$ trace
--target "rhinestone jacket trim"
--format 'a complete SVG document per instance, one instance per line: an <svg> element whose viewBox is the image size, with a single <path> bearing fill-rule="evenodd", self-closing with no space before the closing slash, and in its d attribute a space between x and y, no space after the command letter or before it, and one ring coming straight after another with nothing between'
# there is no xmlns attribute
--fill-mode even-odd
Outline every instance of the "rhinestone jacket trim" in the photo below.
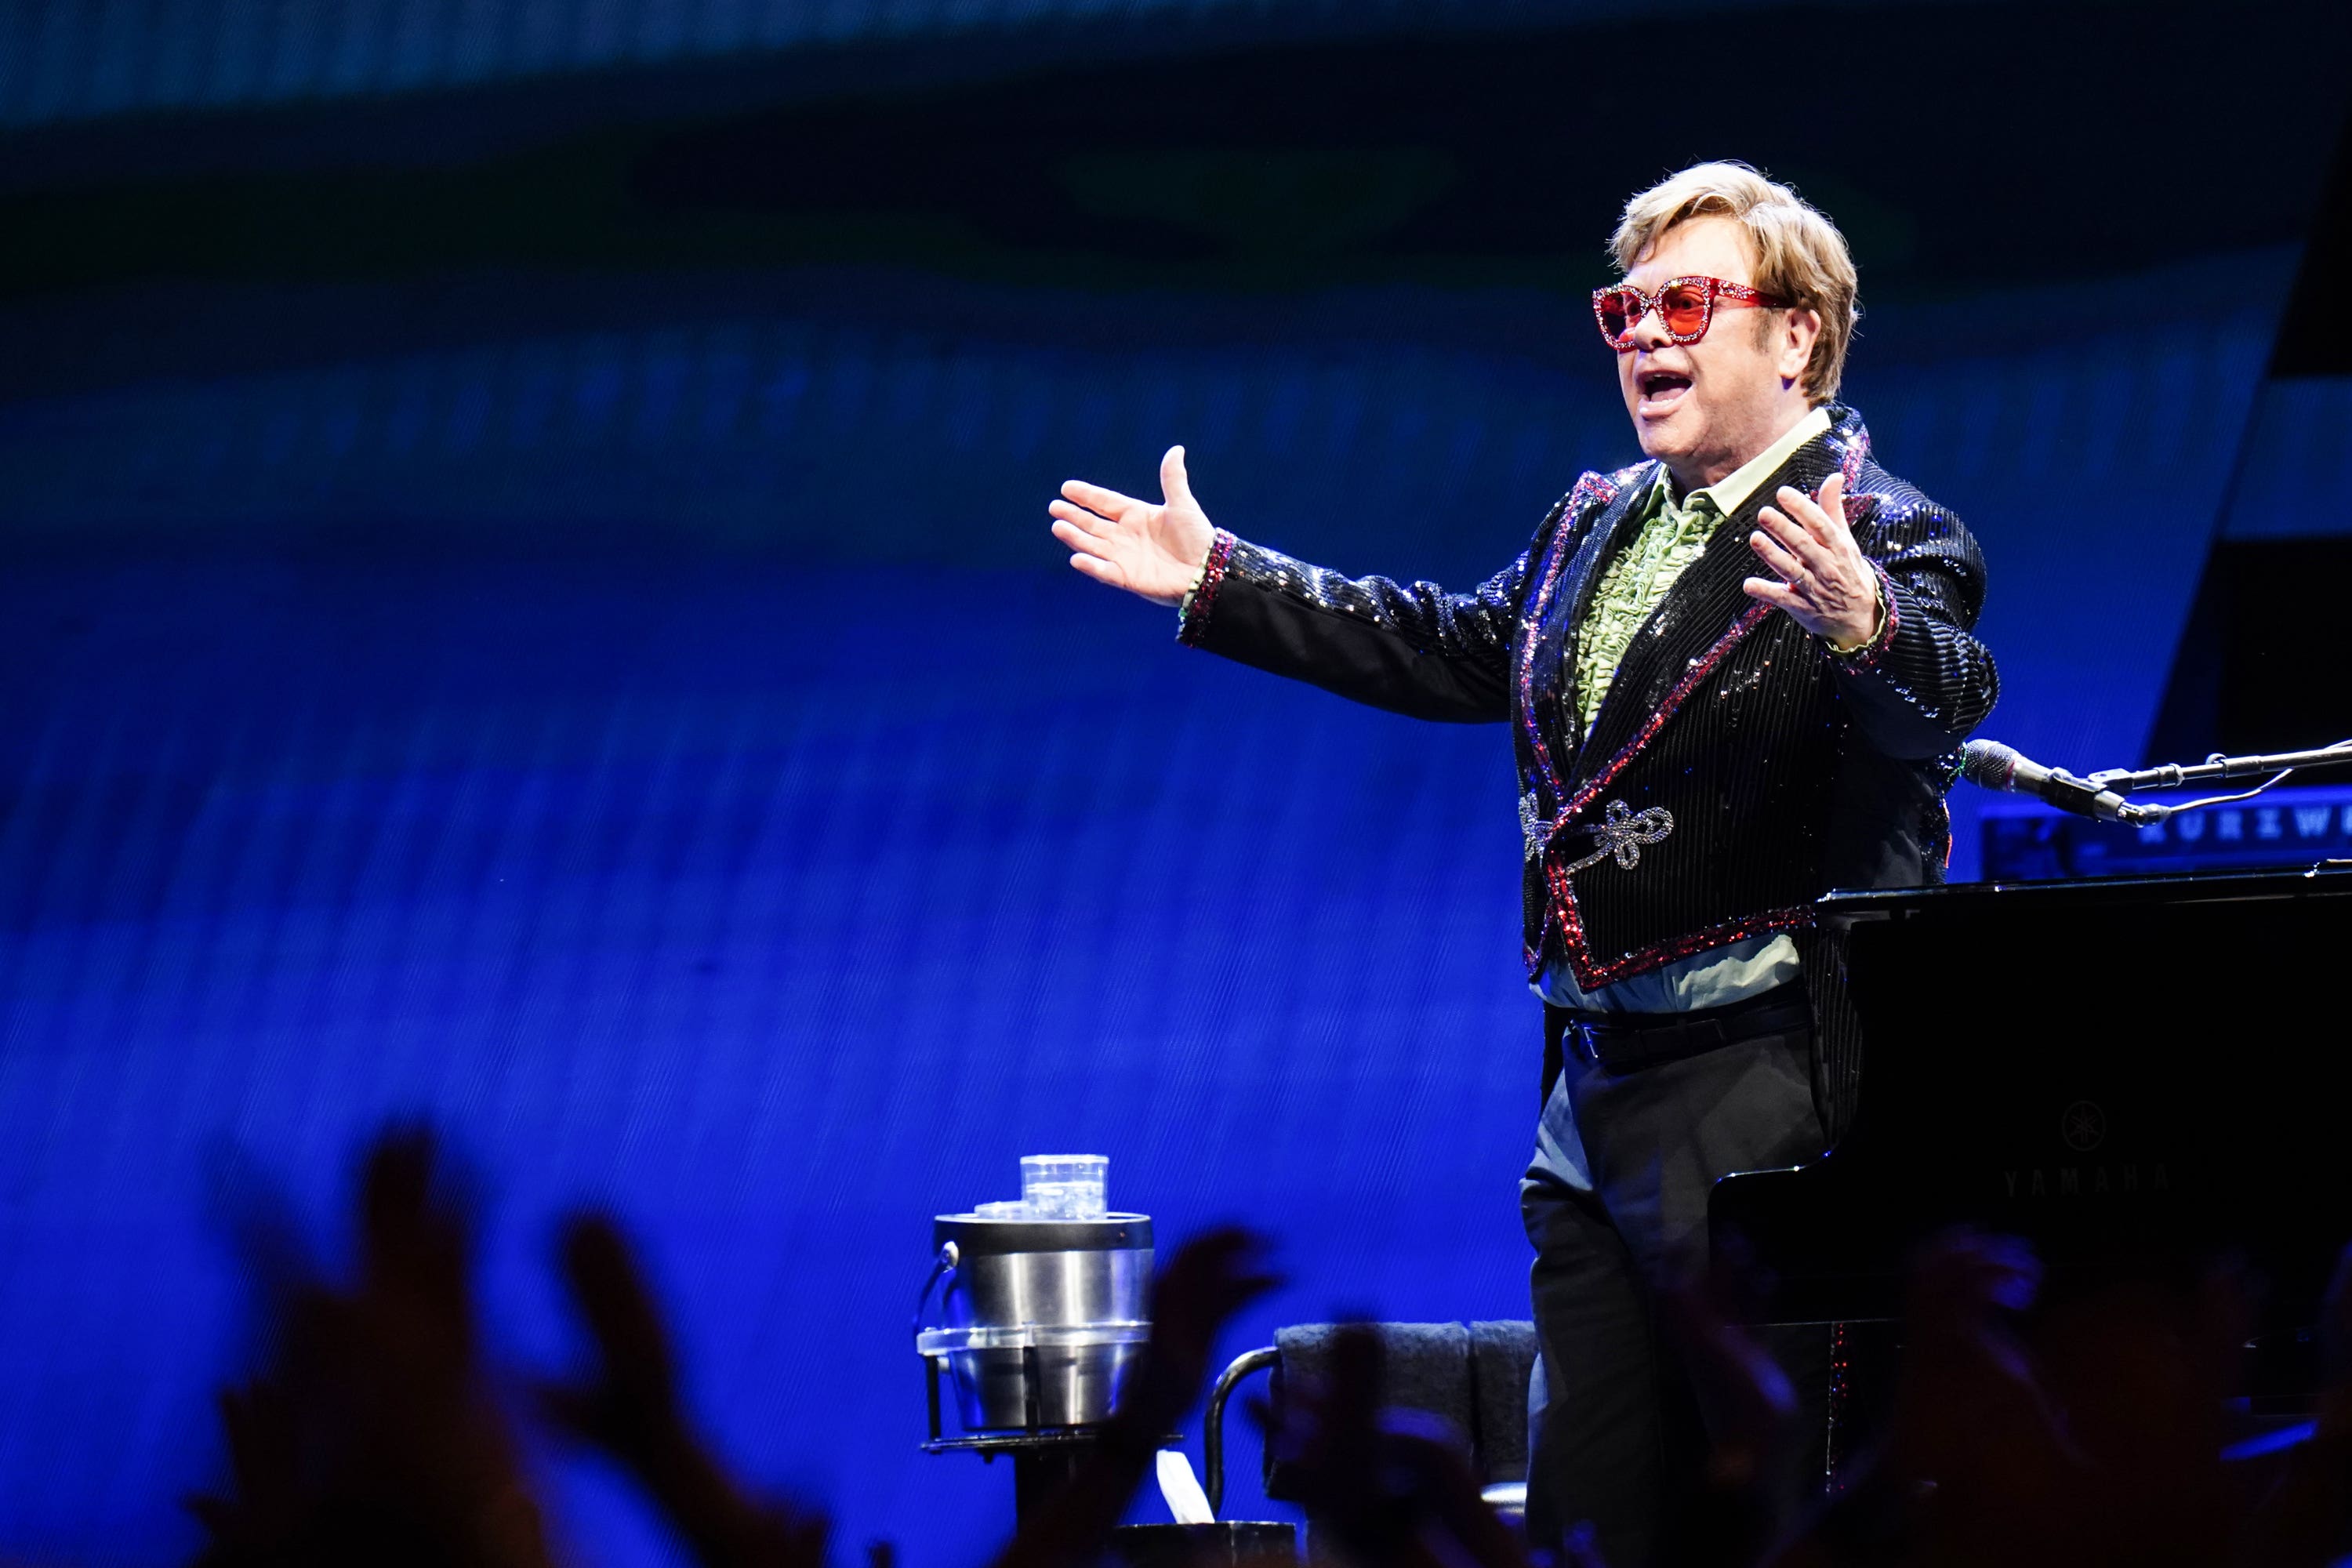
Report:
<svg viewBox="0 0 2352 1568"><path fill-rule="evenodd" d="M1572 908L1563 911L1564 923L1570 927L1568 960L1579 988L1587 991L1746 938L1780 931L1810 929L1814 923L1814 913L1808 906L1763 911L1680 936L1601 963L1585 958L1580 923L1576 921Z"/></svg>
<svg viewBox="0 0 2352 1568"><path fill-rule="evenodd" d="M1591 470L1582 474L1562 504L1562 521L1552 535L1537 591L1523 599L1520 616L1520 660L1517 709L1536 772L1555 800L1562 795L1559 776L1541 732L1534 690L1537 657L1544 616L1564 571L1580 545L1580 528L1598 510L1614 500L1626 482L1645 465L1635 465L1606 476Z"/></svg>
<svg viewBox="0 0 2352 1568"><path fill-rule="evenodd" d="M1221 528L1214 531L1213 541L1205 562L1201 584L1193 593L1180 626L1178 641L1183 646L1195 647L1208 622L1218 590L1225 575L1230 559L1237 542L1236 535Z"/></svg>

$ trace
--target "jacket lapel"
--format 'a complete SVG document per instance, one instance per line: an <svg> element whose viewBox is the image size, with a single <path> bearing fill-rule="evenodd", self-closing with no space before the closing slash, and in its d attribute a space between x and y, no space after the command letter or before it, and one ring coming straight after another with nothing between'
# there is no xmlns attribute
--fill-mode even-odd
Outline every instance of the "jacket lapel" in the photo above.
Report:
<svg viewBox="0 0 2352 1568"><path fill-rule="evenodd" d="M1633 637L1577 756L1575 773L1580 781L1592 777L1671 710L1677 689L1694 670L1718 660L1730 646L1763 621L1762 605L1744 594L1742 583L1764 570L1748 543L1759 513L1784 483L1812 494L1838 465L1833 429L1801 447L1720 525L1702 555L1688 566Z"/></svg>
<svg viewBox="0 0 2352 1568"><path fill-rule="evenodd" d="M1537 630L1530 656L1527 711L1535 718L1539 759L1549 782L1559 787L1567 782L1555 766L1556 760L1571 760L1578 752L1568 722L1567 694L1574 689L1574 628L1580 624L1599 583L1602 567L1616 552L1655 482L1659 465L1643 464L1632 481L1624 485L1572 544L1564 540L1559 547L1570 551L1569 560L1535 609Z"/></svg>

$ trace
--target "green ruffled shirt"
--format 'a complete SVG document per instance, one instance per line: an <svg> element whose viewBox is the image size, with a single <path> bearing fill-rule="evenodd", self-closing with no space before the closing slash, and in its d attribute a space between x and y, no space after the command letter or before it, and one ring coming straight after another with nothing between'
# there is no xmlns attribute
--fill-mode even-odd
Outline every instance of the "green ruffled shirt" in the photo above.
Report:
<svg viewBox="0 0 2352 1568"><path fill-rule="evenodd" d="M1632 640L1685 569L1705 552L1721 523L1801 447L1830 428L1828 410L1816 407L1763 452L1721 481L1677 501L1663 468L1643 504L1649 512L1635 536L1605 568L1575 639L1577 688L1571 702L1580 735L1588 731Z"/></svg>
<svg viewBox="0 0 2352 1568"><path fill-rule="evenodd" d="M1707 491L1694 492L1685 503L1677 504L1663 477L1654 489L1651 513L1636 536L1606 568L1576 638L1577 689L1574 704L1580 735L1587 731L1636 632L1667 594L1685 569L1704 552L1722 519Z"/></svg>

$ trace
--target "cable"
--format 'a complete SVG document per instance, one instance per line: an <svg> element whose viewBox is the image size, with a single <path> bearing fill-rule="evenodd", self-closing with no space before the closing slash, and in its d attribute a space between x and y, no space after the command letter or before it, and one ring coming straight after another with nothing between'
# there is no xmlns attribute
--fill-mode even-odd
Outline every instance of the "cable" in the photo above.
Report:
<svg viewBox="0 0 2352 1568"><path fill-rule="evenodd" d="M2207 797L2178 805L2166 804L2165 808L2169 815L2251 799L2265 792L2291 775L2294 770L2287 769L2275 773L2269 779L2249 790L2235 794Z"/></svg>

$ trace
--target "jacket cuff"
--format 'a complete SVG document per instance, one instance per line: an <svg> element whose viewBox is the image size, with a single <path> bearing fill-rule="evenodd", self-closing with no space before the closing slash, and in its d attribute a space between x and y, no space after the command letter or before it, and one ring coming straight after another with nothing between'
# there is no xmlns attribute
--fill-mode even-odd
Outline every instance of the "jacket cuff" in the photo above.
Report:
<svg viewBox="0 0 2352 1568"><path fill-rule="evenodd" d="M1882 565L1872 560L1871 565L1877 581L1881 615L1879 627L1870 640L1858 647L1842 651L1823 642L1832 659L1849 671L1863 672L1874 668L1895 637L1900 624L1898 599L1895 584Z"/></svg>
<svg viewBox="0 0 2352 1568"><path fill-rule="evenodd" d="M1204 633L1236 542L1236 536L1222 528L1215 530L1211 546L1204 559L1198 582L1181 605L1178 640L1182 646L1198 647Z"/></svg>

